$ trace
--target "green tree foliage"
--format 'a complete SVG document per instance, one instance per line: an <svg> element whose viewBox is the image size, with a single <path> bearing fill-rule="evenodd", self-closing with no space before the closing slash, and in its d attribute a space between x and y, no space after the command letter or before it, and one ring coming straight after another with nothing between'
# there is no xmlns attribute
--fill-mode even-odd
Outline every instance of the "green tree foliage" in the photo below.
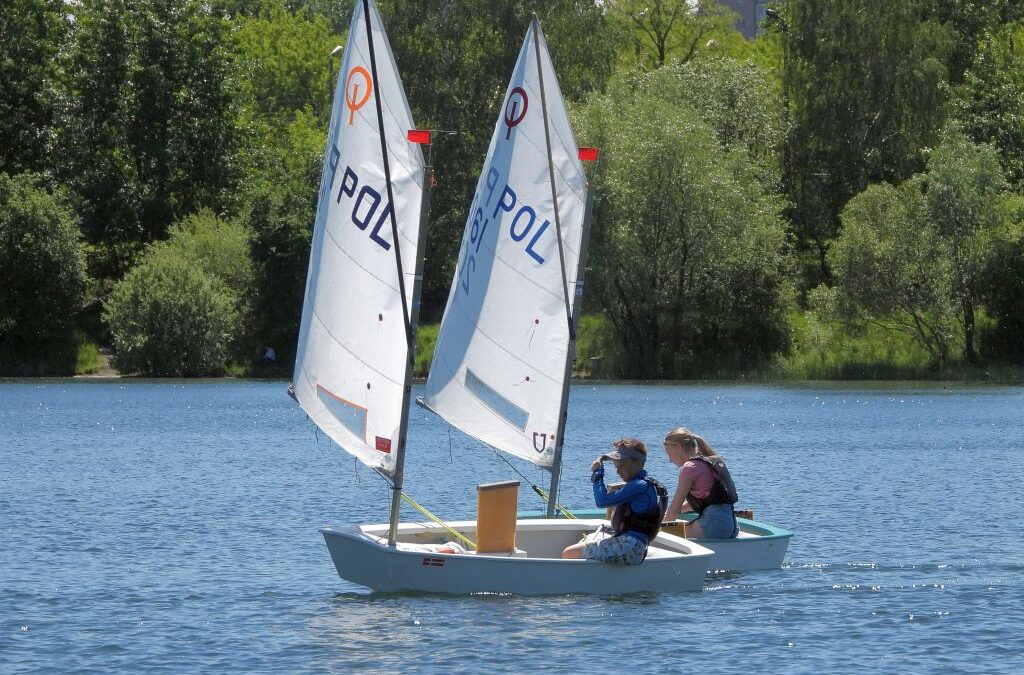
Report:
<svg viewBox="0 0 1024 675"><path fill-rule="evenodd" d="M999 149L1005 171L1012 182L1024 188L1024 24L1012 24L986 35L981 42L975 61L965 75L954 102L957 117L975 142L991 142Z"/></svg>
<svg viewBox="0 0 1024 675"><path fill-rule="evenodd" d="M232 204L235 169L232 165L236 144L233 84L229 76L231 27L212 4L194 0L175 2L168 0L86 0L75 8L72 41L66 56L65 113L58 140L60 177L79 195L83 231L100 255L93 263L94 273L105 277L119 277L141 245L163 238L170 223L204 206L219 208Z"/></svg>
<svg viewBox="0 0 1024 675"><path fill-rule="evenodd" d="M241 96L246 101L247 124L263 123L276 130L276 123L290 124L296 111L309 110L326 125L330 112L330 102L333 83L329 81L330 65L330 51L341 42L341 37L333 34L326 18L312 13L293 14L278 4L255 16L240 18L236 46L241 77Z"/></svg>
<svg viewBox="0 0 1024 675"><path fill-rule="evenodd" d="M830 241L838 234L839 215L848 200L874 182L899 183L924 167L922 149L931 145L944 121L947 60L953 42L948 28L928 18L929 0L894 2L887 0L788 0L780 13L785 55L784 84L790 122L783 160L787 193L794 204L792 219L799 246L808 256L806 273L811 279L828 277L826 254Z"/></svg>
<svg viewBox="0 0 1024 675"><path fill-rule="evenodd" d="M248 303L252 314L246 323L253 328L256 349L260 344L274 346L280 363L290 362L297 339L307 270L309 252L325 143L324 132L311 115L299 114L283 133L281 146L275 150L277 157L276 166L255 182L248 192L249 205L243 218L251 234L250 255L253 263L254 281Z"/></svg>
<svg viewBox="0 0 1024 675"><path fill-rule="evenodd" d="M28 173L12 177L0 172L0 375L39 371L66 374L73 372L75 354L73 340L69 339L74 318L82 301L86 284L85 263L78 230L73 216L59 200L42 188L39 180Z"/></svg>
<svg viewBox="0 0 1024 675"><path fill-rule="evenodd" d="M150 245L138 265L115 287L107 304L104 318L109 325L117 352L115 363L123 372L153 375L186 376L216 375L222 373L229 357L237 356L244 324L240 322L252 277L248 253L248 233L241 225L217 218L205 210L190 217L172 227L168 240Z"/></svg>
<svg viewBox="0 0 1024 675"><path fill-rule="evenodd" d="M786 268L784 227L779 216L780 204L765 193L742 142L724 149L718 135L688 102L665 94L653 78L650 86L614 89L607 95L592 97L580 114L581 137L604 148L602 185L595 211L592 259L598 262L591 271L592 302L604 308L620 340L623 375L648 378L683 377L712 373L721 368L734 369L766 359L785 345ZM690 95L699 99L704 92L694 91Z"/></svg>
<svg viewBox="0 0 1024 675"><path fill-rule="evenodd" d="M833 291L818 291L817 300L822 307L826 300L838 306L844 316L877 323L913 335L941 366L947 361L957 328L965 362L975 362L976 313L983 296L986 261L991 259L991 241L1000 224L1005 185L996 151L991 146L974 144L953 124L944 129L942 143L929 155L928 171L897 187L874 185L850 201L843 213L843 230L828 257L836 277Z"/></svg>
<svg viewBox="0 0 1024 675"><path fill-rule="evenodd" d="M748 157L763 167L763 183L767 188L774 187L779 178L778 152L784 137L781 97L777 82L765 68L756 65L751 61L742 62L722 57L711 57L684 62L678 61L657 71L641 81L641 87L647 92L660 95L663 99L686 101L713 130L722 149L743 149Z"/></svg>
<svg viewBox="0 0 1024 675"><path fill-rule="evenodd" d="M1024 4L1017 0L986 0L982 2L975 0L933 0L929 10L929 16L943 25L949 30L954 45L948 57L950 82L955 85L961 83L964 73L975 63L979 48L986 39L986 35L999 30L1002 25L1024 19Z"/></svg>
<svg viewBox="0 0 1024 675"><path fill-rule="evenodd" d="M53 113L53 81L56 75L55 58L66 28L63 18L63 3L59 0L7 0L0 14L0 140L0 172L14 174L26 171L40 172L46 168L46 149L49 144Z"/></svg>
<svg viewBox="0 0 1024 675"><path fill-rule="evenodd" d="M1007 200L1009 207L1002 226L992 234L984 267L980 276L979 295L990 316L996 320L996 329L987 331L981 335L982 354L994 360L1003 360L1020 364L1024 362L1024 198L1016 197Z"/></svg>
<svg viewBox="0 0 1024 675"><path fill-rule="evenodd" d="M942 143L932 152L928 160L927 191L929 218L939 234L948 244L952 268L954 297L960 310L963 329L964 359L971 364L976 360L975 339L975 314L979 301L979 278L987 253L985 244L987 237L999 224L1001 196L1007 187L997 152L991 145L973 143L955 124L944 129Z"/></svg>
<svg viewBox="0 0 1024 675"><path fill-rule="evenodd" d="M250 290L253 280L252 265L249 254L250 233L242 223L222 219L205 209L189 216L171 227L168 240L151 245L147 255L168 255L185 259L209 276L224 284L237 299L241 300Z"/></svg>
<svg viewBox="0 0 1024 675"><path fill-rule="evenodd" d="M910 336L940 365L946 363L955 334L955 306L952 301L952 269L946 243L929 221L928 206L922 180L915 178L897 188L885 183L870 186L847 204L842 215L842 231L828 255L835 282L833 287L820 286L811 293L812 304L821 316L847 321L853 328L869 323Z"/></svg>
<svg viewBox="0 0 1024 675"><path fill-rule="evenodd" d="M620 33L623 49L620 57L624 63L637 65L645 69L657 69L673 61L688 62L696 56L699 50L718 40L727 39L743 41L734 28L736 14L716 0L611 0L605 4Z"/></svg>

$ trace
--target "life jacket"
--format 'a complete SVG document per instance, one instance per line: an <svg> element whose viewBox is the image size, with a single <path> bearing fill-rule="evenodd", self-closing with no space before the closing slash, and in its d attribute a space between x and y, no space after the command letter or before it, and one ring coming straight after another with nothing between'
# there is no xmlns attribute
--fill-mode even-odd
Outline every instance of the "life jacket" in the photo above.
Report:
<svg viewBox="0 0 1024 675"><path fill-rule="evenodd" d="M616 506L612 516L611 524L617 536L631 530L642 532L648 537L648 541L653 540L657 535L668 506L668 494L664 484L649 476L645 476L642 480L655 489L658 497L658 506L643 513L635 513L627 501Z"/></svg>
<svg viewBox="0 0 1024 675"><path fill-rule="evenodd" d="M734 504L738 502L738 495L733 481L725 463L722 459L717 457L713 459L699 455L692 458L703 462L712 470L714 478L712 487L708 495L703 498L698 498L691 493L687 495L687 500L690 506L701 515L706 507L719 504Z"/></svg>

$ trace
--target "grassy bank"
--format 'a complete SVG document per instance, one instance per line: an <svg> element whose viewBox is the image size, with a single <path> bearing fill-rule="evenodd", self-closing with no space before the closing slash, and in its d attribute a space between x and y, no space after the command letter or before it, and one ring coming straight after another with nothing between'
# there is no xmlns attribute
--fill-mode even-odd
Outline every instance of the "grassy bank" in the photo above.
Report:
<svg viewBox="0 0 1024 675"><path fill-rule="evenodd" d="M711 380L760 382L816 380L847 381L867 380L880 381L982 381L1012 383L1024 383L1024 365L972 365L955 361L938 368L927 353L908 336L871 326L855 332L840 323L825 323L804 312L794 312L790 317L792 336L791 349L771 362L749 367L721 368L702 373L702 378ZM600 315L588 315L581 318L574 377L615 380L622 358L609 321ZM96 344L79 335L74 370L75 375L119 375L109 367L109 355ZM422 324L418 330L414 377L426 378L439 331L439 324ZM273 366L232 364L227 370L228 377L287 378L291 373L290 363Z"/></svg>

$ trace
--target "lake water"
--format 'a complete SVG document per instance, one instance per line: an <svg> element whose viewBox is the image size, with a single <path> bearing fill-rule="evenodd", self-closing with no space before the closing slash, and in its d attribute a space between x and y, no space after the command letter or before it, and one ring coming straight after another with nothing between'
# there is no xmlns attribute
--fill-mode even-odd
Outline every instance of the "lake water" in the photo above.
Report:
<svg viewBox="0 0 1024 675"><path fill-rule="evenodd" d="M649 471L674 486L673 470L658 448L665 431L681 423L702 434L728 461L745 507L755 509L758 519L795 531L783 569L709 578L702 593L539 598L376 594L338 579L318 528L329 523L386 521L390 496L385 482L320 437L277 382L159 382L59 380L0 382L0 672L460 672L544 670L611 672L623 669L622 654L648 672L696 669L713 673L820 672L1017 673L1024 671L1024 508L1024 389L992 386L936 385L751 386L697 384L654 386L576 384L572 390L561 496L568 506L590 506L589 462L620 435L640 436L654 446ZM418 407L412 410L406 488L414 497L445 518L473 517L476 483L516 477L504 462ZM541 508L531 491L520 489L520 508ZM516 464L530 479L547 485L540 470Z"/></svg>

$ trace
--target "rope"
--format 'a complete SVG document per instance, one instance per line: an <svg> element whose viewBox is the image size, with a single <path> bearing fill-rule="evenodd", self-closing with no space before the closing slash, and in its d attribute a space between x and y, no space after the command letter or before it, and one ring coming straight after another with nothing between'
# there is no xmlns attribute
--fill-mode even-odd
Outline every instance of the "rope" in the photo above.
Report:
<svg viewBox="0 0 1024 675"><path fill-rule="evenodd" d="M406 502L419 511L425 516L437 524L464 544L475 551L478 546L468 538L445 523L438 517L417 502L404 491L400 494Z"/></svg>
<svg viewBox="0 0 1024 675"><path fill-rule="evenodd" d="M556 510L561 512L567 519L577 519L577 517L565 507L561 504L556 502L555 507ZM532 489L547 503L550 499L549 494L542 488L531 483Z"/></svg>
<svg viewBox="0 0 1024 675"><path fill-rule="evenodd" d="M514 466L501 452L494 448L492 448L496 455L501 459L517 474L526 482L528 483L535 493L541 497L546 505L550 500L550 496L544 489L534 483L525 475ZM567 519L577 519L575 515L571 513L568 509L561 504L556 502L555 506L556 510L560 511Z"/></svg>

